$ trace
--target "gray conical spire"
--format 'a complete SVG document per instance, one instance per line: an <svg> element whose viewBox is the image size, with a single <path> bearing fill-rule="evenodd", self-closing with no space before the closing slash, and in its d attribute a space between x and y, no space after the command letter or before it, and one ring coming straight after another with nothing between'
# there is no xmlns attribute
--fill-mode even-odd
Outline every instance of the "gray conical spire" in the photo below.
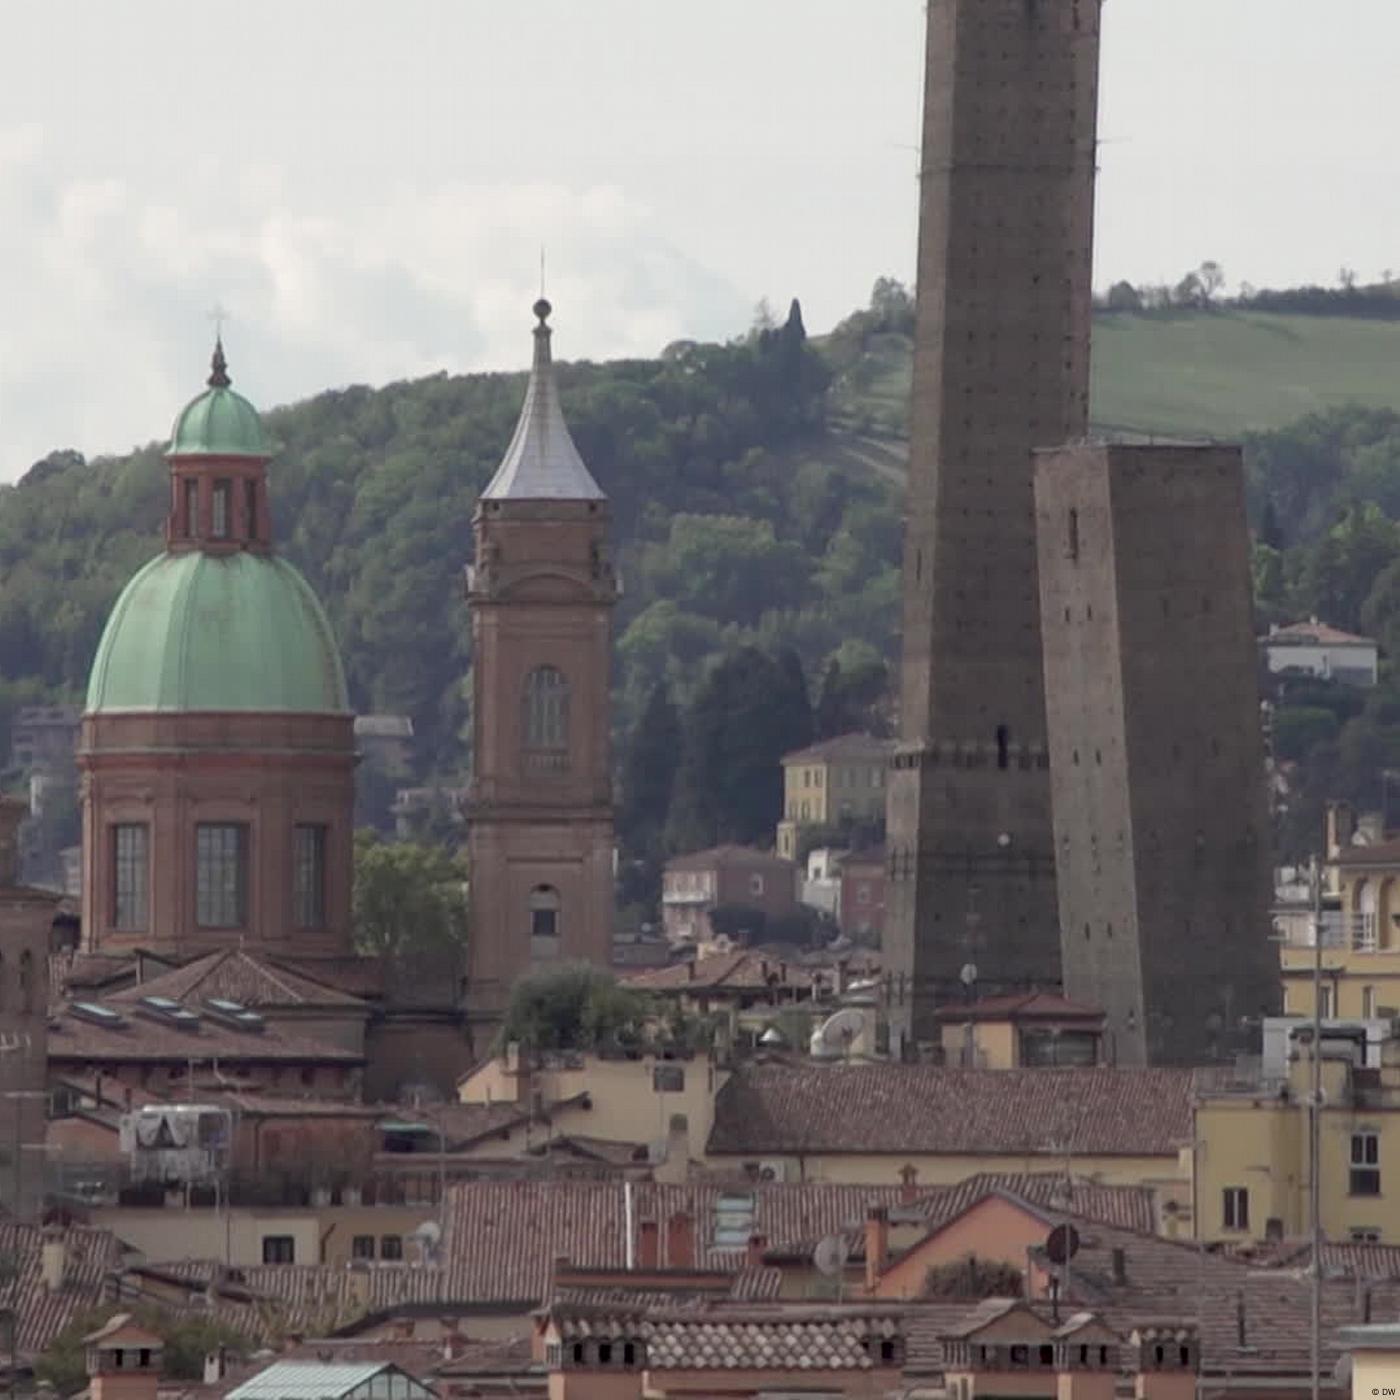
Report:
<svg viewBox="0 0 1400 1400"><path fill-rule="evenodd" d="M481 496L486 500L603 500L605 495L590 474L572 440L562 411L552 365L550 346L551 330L545 322L552 308L542 297L533 307L539 323L534 329L535 345L531 375L518 424L500 466Z"/></svg>

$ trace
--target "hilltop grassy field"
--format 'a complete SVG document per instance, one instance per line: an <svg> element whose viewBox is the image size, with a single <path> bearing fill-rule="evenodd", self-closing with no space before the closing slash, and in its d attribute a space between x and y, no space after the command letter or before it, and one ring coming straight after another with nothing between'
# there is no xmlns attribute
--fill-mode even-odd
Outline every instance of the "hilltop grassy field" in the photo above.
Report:
<svg viewBox="0 0 1400 1400"><path fill-rule="evenodd" d="M1318 409L1349 403L1400 409L1400 321L1222 311L1139 315L1101 315L1095 325L1092 410L1095 426L1103 431L1237 440L1245 432L1282 427ZM903 434L910 377L910 340L897 334L874 337L864 356L834 387L834 405L841 425L867 431Z"/></svg>

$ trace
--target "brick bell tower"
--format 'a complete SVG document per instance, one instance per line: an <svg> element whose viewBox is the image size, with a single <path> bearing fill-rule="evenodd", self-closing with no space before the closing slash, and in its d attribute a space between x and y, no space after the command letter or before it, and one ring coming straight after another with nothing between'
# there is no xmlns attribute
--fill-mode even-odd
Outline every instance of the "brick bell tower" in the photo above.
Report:
<svg viewBox="0 0 1400 1400"><path fill-rule="evenodd" d="M1042 663L1032 449L1080 440L1087 432L1100 0L931 0L928 5L917 303L905 544L901 734L888 785L888 895L884 948L904 1026L919 1040L935 1038L933 1007L966 994L959 973L974 966L976 987L987 994L1059 981L1059 936Z"/></svg>
<svg viewBox="0 0 1400 1400"><path fill-rule="evenodd" d="M553 962L579 959L606 966L610 956L614 906L610 731L611 616L619 592L608 549L609 505L569 437L551 362L550 304L536 302L533 365L519 422L499 468L479 499L473 519L475 562L467 571L466 594L472 618L474 764L469 797L471 897L469 1004L478 1015L498 1015L516 977Z"/></svg>

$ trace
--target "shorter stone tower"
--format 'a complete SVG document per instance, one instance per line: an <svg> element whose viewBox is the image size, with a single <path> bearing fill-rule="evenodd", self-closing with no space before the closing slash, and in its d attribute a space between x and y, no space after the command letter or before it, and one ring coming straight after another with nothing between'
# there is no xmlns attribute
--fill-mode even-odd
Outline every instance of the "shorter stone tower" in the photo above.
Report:
<svg viewBox="0 0 1400 1400"><path fill-rule="evenodd" d="M19 828L29 809L24 801L0 796L0 1204L19 1221L36 1222L44 1199L45 1147L47 1111L47 1042L48 960L52 924L59 897L50 892L26 887L19 883Z"/></svg>
<svg viewBox="0 0 1400 1400"><path fill-rule="evenodd" d="M478 501L474 517L475 562L466 575L473 639L473 771L470 792L471 935L469 941L469 1002L473 1011L490 1016L500 1011L514 979L533 968L560 960L586 960L605 967L610 958L614 903L609 709L612 612L618 589L608 550L608 501L582 461L565 424L551 360L548 301L535 304L534 360L521 416L502 463Z"/></svg>
<svg viewBox="0 0 1400 1400"><path fill-rule="evenodd" d="M1099 1005L1107 1013L1110 1051L1119 1064L1199 1063L1232 1055L1257 1031L1257 1018L1276 1007L1278 976L1270 935L1269 832L1242 466L1238 448L1085 445L1038 453L1035 478L1040 586L1064 989L1070 999Z"/></svg>
<svg viewBox="0 0 1400 1400"><path fill-rule="evenodd" d="M308 583L274 549L266 467L272 455L254 406L232 389L221 344L216 346L208 386L177 417L167 455L171 470L166 549L137 573L115 603L93 663L82 724L84 936L88 948L151 947L181 958L244 942L282 953L317 956L349 952L355 754L353 724L338 652L326 617Z"/></svg>

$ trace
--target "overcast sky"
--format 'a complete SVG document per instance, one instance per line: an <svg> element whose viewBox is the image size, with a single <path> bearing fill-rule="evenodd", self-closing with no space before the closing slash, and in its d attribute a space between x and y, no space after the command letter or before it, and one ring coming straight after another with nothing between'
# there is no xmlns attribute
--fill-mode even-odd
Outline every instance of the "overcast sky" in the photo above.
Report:
<svg viewBox="0 0 1400 1400"><path fill-rule="evenodd" d="M909 277L913 263L923 0L228 0L0 0L0 479L13 478L51 447L114 452L163 435L177 407L201 386L216 304L232 313L225 335L236 385L266 407L339 384L525 364L542 243L561 356L651 354L676 337L721 337L742 331L758 298L801 297L809 330L823 330L865 299L877 275ZM1334 280L1344 264L1370 279L1399 262L1399 3L1382 0L1106 0L1097 277L1166 280L1208 257L1255 285Z"/></svg>

